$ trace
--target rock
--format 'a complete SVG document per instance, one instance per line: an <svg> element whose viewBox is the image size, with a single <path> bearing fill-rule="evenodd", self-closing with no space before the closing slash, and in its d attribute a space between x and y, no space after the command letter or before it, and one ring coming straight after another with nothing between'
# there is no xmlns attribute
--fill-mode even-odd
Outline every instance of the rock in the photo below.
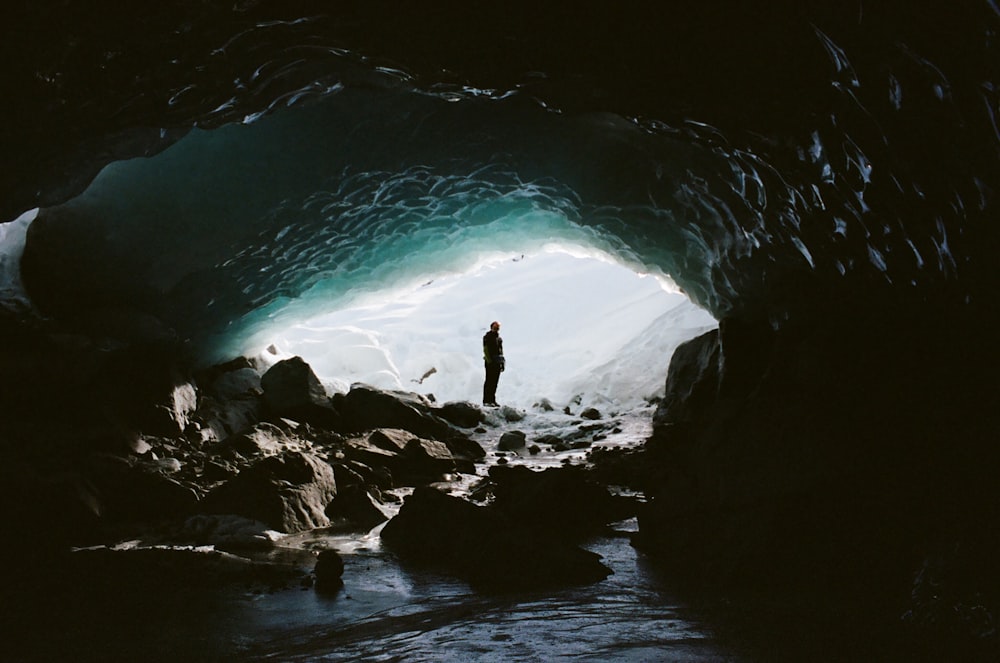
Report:
<svg viewBox="0 0 1000 663"><path fill-rule="evenodd" d="M186 517L194 512L198 504L198 493L190 486L166 475L173 472L174 463L169 463L167 467L162 467L158 461L144 462L131 462L110 455L91 459L88 476L95 487L100 501L102 517L115 521L145 521L172 518Z"/></svg>
<svg viewBox="0 0 1000 663"><path fill-rule="evenodd" d="M228 514L197 514L185 520L182 526L170 533L171 543L199 546L212 546L220 550L271 550L281 535L270 529L264 523L241 516Z"/></svg>
<svg viewBox="0 0 1000 663"><path fill-rule="evenodd" d="M482 410L476 406L466 401L460 402L452 402L446 403L439 407L436 412L442 419L462 428L474 428L482 422L484 418Z"/></svg>
<svg viewBox="0 0 1000 663"><path fill-rule="evenodd" d="M207 460L204 464L202 470L202 479L207 482L225 481L237 475L239 471L224 461L212 460Z"/></svg>
<svg viewBox="0 0 1000 663"><path fill-rule="evenodd" d="M474 462L482 460L486 456L486 452L480 444L472 439L461 436L453 436L444 441L445 444L456 459L470 461Z"/></svg>
<svg viewBox="0 0 1000 663"><path fill-rule="evenodd" d="M519 451L525 448L526 444L526 434L520 431L511 431L503 434L498 441L497 448L500 451Z"/></svg>
<svg viewBox="0 0 1000 663"><path fill-rule="evenodd" d="M338 394L333 397L334 407L343 414L343 431L348 432L360 432L381 428L395 428L405 430L419 437L443 441L461 434L446 421L435 414L434 409L428 400L418 394L396 391L392 392L361 384L354 384L347 394Z"/></svg>
<svg viewBox="0 0 1000 663"><path fill-rule="evenodd" d="M554 539L527 533L497 510L476 505L427 487L418 487L405 501L398 515L384 525L380 536L386 546L397 553L403 561L445 570L482 589L508 591L598 582L612 572L600 562L600 556Z"/></svg>
<svg viewBox="0 0 1000 663"><path fill-rule="evenodd" d="M264 405L271 414L278 417L286 417L296 421L309 423L322 428L337 430L341 424L341 417L331 403L324 388L308 364L300 356L275 363L262 377L261 382Z"/></svg>
<svg viewBox="0 0 1000 663"><path fill-rule="evenodd" d="M249 397L260 397L263 393L261 383L261 375L250 363L247 359L242 357L225 364L214 367L198 375L197 379L199 386L204 393L220 400L230 400Z"/></svg>
<svg viewBox="0 0 1000 663"><path fill-rule="evenodd" d="M200 426L205 440L224 440L233 434L252 426L260 420L262 412L262 400L261 375L242 358L204 372L197 376L198 385L201 390L201 398L193 418Z"/></svg>
<svg viewBox="0 0 1000 663"><path fill-rule="evenodd" d="M317 592L335 592L343 588L343 579L344 565L342 557L335 550L324 550L319 553L314 569L316 579L315 588Z"/></svg>
<svg viewBox="0 0 1000 663"><path fill-rule="evenodd" d="M378 429L371 432L367 437L368 443L394 454L402 453L406 448L409 442L418 436L408 431L397 429Z"/></svg>
<svg viewBox="0 0 1000 663"><path fill-rule="evenodd" d="M336 525L340 521L344 521L350 531L366 532L390 518L379 502L363 485L352 485L348 487L340 487L337 495L327 506L325 512L332 524Z"/></svg>
<svg viewBox="0 0 1000 663"><path fill-rule="evenodd" d="M7 551L10 557L34 558L39 553L65 549L71 545L86 545L98 542L96 538L101 521L103 506L95 484L79 473L60 472L50 475L41 475L34 469L15 460L0 467L0 518L8 530L20 536L30 537L31 546L11 546L17 550Z"/></svg>
<svg viewBox="0 0 1000 663"><path fill-rule="evenodd" d="M197 392L181 367L180 350L172 343L150 343L116 349L103 359L97 384L93 387L97 392L100 405L113 419L134 430L166 437L184 433L197 407Z"/></svg>
<svg viewBox="0 0 1000 663"><path fill-rule="evenodd" d="M361 484L373 489L373 487L383 491L392 489L394 486L393 478L390 470L383 466L370 466L362 462L350 459L345 461L343 465L345 469L362 478ZM345 485L351 485L355 481L351 480ZM334 465L335 470L339 465ZM338 482L338 490L340 485Z"/></svg>
<svg viewBox="0 0 1000 663"><path fill-rule="evenodd" d="M65 567L52 571L62 575L65 581L89 587L95 584L107 593L87 594L88 598L105 595L109 601L119 592L126 597L135 593L159 596L159 592L175 592L178 587L191 587L203 591L206 587L253 586L259 590L274 590L298 584L302 573L301 569L287 564L257 561L222 551L199 548L169 547L156 546L115 549L96 547L76 551L65 557Z"/></svg>
<svg viewBox="0 0 1000 663"><path fill-rule="evenodd" d="M698 417L699 413L712 406L718 396L721 380L721 349L718 330L713 330L695 339L686 342L677 347L671 360L666 382L665 393L654 414L654 436L657 429L667 424L689 421Z"/></svg>
<svg viewBox="0 0 1000 663"><path fill-rule="evenodd" d="M526 416L524 412L513 407L504 405L500 409L500 413L504 420L509 423L515 423L524 420Z"/></svg>
<svg viewBox="0 0 1000 663"><path fill-rule="evenodd" d="M303 441L290 435L279 427L271 423L263 422L237 435L231 436L220 445L219 449L233 449L243 456L249 458L261 456L273 456L287 450L299 451L306 450L308 445Z"/></svg>
<svg viewBox="0 0 1000 663"><path fill-rule="evenodd" d="M192 421L198 429L203 442L213 442L227 439L232 435L260 421L262 414L261 402L259 398L250 398L219 401L211 397L205 397L200 400L198 410L193 414Z"/></svg>
<svg viewBox="0 0 1000 663"><path fill-rule="evenodd" d="M638 506L634 499L611 495L607 489L590 478L583 467L568 466L536 472L522 466L490 467L489 477L496 485L493 490L495 508L528 529L557 535L568 540L579 540L600 532L605 525L634 516Z"/></svg>
<svg viewBox="0 0 1000 663"><path fill-rule="evenodd" d="M290 533L329 525L329 520L325 513L325 508L337 493L333 470L326 462L309 453L293 451L287 451L278 455L267 457L242 470L237 476L210 492L203 502L203 510L209 513L224 513L241 515L264 523L276 530Z"/></svg>
<svg viewBox="0 0 1000 663"><path fill-rule="evenodd" d="M345 443L344 453L349 460L360 462L368 466L389 468L395 486L410 486L438 481L442 476L457 472L474 474L475 468L471 461L455 456L444 442L419 437L407 431L396 429L379 429L360 437L348 439Z"/></svg>
<svg viewBox="0 0 1000 663"><path fill-rule="evenodd" d="M585 409L581 412L579 416L584 419L593 420L598 420L602 418L601 412L594 408L590 407Z"/></svg>

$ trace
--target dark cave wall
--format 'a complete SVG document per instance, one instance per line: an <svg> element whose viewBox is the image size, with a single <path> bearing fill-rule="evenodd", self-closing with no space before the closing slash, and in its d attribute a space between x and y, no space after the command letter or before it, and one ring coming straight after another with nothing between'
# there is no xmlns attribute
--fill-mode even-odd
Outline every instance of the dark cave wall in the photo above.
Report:
<svg viewBox="0 0 1000 663"><path fill-rule="evenodd" d="M722 320L719 330L689 342L675 353L646 452L660 472L650 485L651 505L640 518L639 546L703 581L714 584L867 585L906 594L908 582L932 552L965 546L984 559L1000 548L995 532L1000 494L995 478L1000 467L1000 449L996 443L998 396L993 384L998 364L989 326L969 310L933 320L922 311L906 316L855 316L797 332L773 330L739 320ZM993 573L986 566L974 573Z"/></svg>

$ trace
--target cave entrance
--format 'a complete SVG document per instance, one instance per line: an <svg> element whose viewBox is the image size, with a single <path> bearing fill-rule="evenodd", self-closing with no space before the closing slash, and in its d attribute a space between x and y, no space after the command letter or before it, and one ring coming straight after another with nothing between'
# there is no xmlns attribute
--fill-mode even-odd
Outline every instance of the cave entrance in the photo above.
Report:
<svg viewBox="0 0 1000 663"><path fill-rule="evenodd" d="M661 394L670 357L677 345L718 325L714 318L693 304L665 275L640 274L605 253L567 244L551 244L531 253L491 255L463 272L423 279L406 286L368 294L335 311L327 311L274 333L259 356L267 363L297 355L306 360L331 392L346 392L354 382L433 395L437 401L480 401L483 377L481 339L493 320L501 321L507 364L498 392L499 402L526 409L544 398L560 409L570 401L625 408Z"/></svg>

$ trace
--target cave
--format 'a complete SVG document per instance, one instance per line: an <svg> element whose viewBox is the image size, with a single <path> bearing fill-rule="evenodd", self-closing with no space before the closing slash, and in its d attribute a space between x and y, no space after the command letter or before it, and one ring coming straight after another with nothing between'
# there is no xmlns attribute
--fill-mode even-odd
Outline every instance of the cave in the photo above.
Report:
<svg viewBox="0 0 1000 663"><path fill-rule="evenodd" d="M1000 183L1000 12L990 0L935 7L899 2L771 2L765 6L681 0L645 5L435 3L433 9L385 2L172 1L145 9L46 1L5 8L0 215L3 493L11 556L6 603L25 606L10 635L15 660L48 660L84 648L83 660L106 660L158 646L164 658L342 660L372 655L363 626L383 635L381 655L426 660L575 655L641 660L995 660L1000 586L997 306L997 188ZM522 415L579 418L602 409L641 439L632 447L587 453L596 476L639 497L627 548L642 572L615 570L621 592L661 582L706 630L688 640L657 612L631 640L613 618L594 640L546 639L499 616L511 609L525 625L576 609L600 621L601 583L542 608L433 576L410 578L439 625L412 643L404 637L421 613L387 608L397 627L364 616L324 635L304 635L318 613L343 609L341 593L277 636L236 647L241 612L191 592L240 566L229 556L207 568L94 553L182 513L228 513L237 489L202 495L175 479L152 484L132 470L176 476L180 453L262 454L281 477L337 472L338 486L358 475L311 460L280 465L270 445L311 436L332 446L373 426L351 409L383 388L397 394L396 406L479 412L479 336L494 318L505 320L508 346L506 429ZM98 585L129 586L152 574L194 576L183 592L146 588L162 600L121 604L179 628L185 649L146 624L118 647L103 617L86 608ZM269 419L245 399L209 424L193 414L240 380L252 381ZM270 402L265 377L280 364L288 380L308 380L307 403ZM397 450L426 454L413 495L431 500L420 481L444 443L431 426ZM45 616L55 604L65 635L42 646ZM333 516L306 511L294 515L299 538ZM378 578L402 582L389 557L365 558ZM470 622L463 611L489 615L472 635L456 636ZM238 483L214 460L198 471ZM495 473L525 491L524 477L507 467ZM482 461L466 447L448 447L462 463ZM357 536L340 542L343 554L371 543ZM433 604L440 587L455 600Z"/></svg>

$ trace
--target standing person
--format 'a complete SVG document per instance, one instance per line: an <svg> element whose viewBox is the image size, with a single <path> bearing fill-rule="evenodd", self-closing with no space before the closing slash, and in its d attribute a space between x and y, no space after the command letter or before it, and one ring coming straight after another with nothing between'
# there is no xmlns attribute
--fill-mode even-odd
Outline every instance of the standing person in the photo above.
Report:
<svg viewBox="0 0 1000 663"><path fill-rule="evenodd" d="M505 369L505 361L503 353L503 341L499 335L500 323L494 320L490 326L490 331L483 336L483 348L485 367L485 380L483 390L483 405L493 407L498 407L496 400L496 391L500 375Z"/></svg>

